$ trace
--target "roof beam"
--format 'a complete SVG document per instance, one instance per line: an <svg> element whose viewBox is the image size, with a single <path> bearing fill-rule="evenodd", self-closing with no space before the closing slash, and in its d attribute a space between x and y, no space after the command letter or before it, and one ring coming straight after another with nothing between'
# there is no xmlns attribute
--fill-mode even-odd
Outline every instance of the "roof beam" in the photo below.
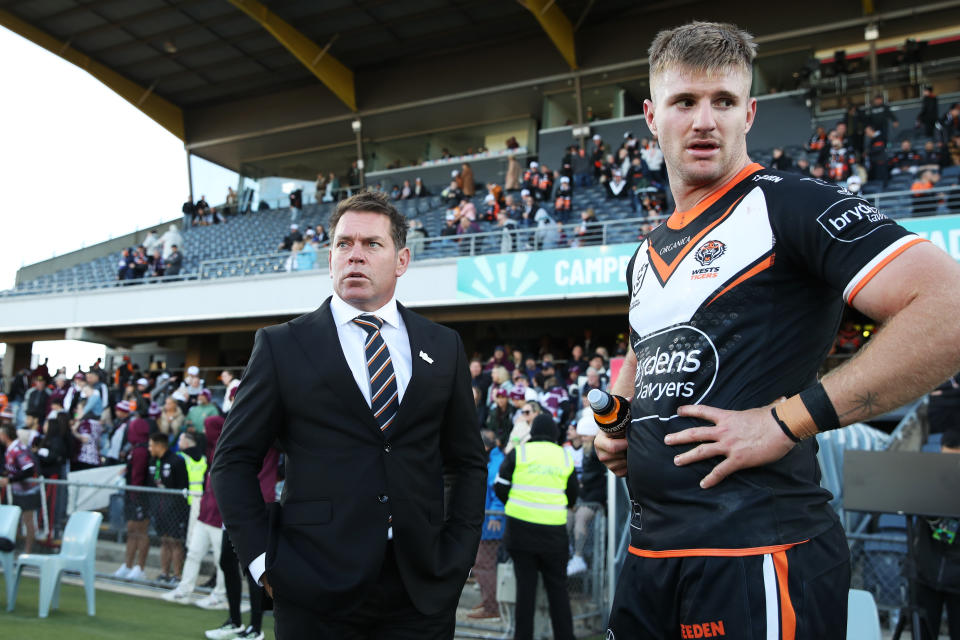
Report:
<svg viewBox="0 0 960 640"><path fill-rule="evenodd" d="M270 33L344 103L353 111L357 111L354 77L353 71L342 64L324 49L318 46L310 39L256 0L227 0L233 5L245 13Z"/></svg>
<svg viewBox="0 0 960 640"><path fill-rule="evenodd" d="M185 141L183 110L160 96L74 48L6 11L0 9L0 24L25 38L86 71L181 140Z"/></svg>
<svg viewBox="0 0 960 640"><path fill-rule="evenodd" d="M520 4L531 12L572 70L576 70L578 66L575 51L574 30L569 20L560 8L555 4L556 0L518 0Z"/></svg>

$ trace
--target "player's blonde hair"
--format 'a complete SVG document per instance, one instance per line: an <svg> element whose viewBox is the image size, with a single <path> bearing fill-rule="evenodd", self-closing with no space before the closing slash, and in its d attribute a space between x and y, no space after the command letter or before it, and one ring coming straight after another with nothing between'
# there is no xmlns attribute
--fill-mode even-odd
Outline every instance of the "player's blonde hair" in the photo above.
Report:
<svg viewBox="0 0 960 640"><path fill-rule="evenodd" d="M752 65L756 54L757 46L751 34L732 24L712 22L694 21L675 28L660 31L654 39L649 49L650 82L652 90L657 76L668 69L678 66L694 72L710 74L731 68L742 70L752 80Z"/></svg>

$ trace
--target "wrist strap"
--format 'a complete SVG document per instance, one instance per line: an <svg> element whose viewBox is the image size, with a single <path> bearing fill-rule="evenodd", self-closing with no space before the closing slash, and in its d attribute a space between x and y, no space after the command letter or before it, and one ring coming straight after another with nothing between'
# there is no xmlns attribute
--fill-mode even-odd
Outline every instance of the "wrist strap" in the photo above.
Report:
<svg viewBox="0 0 960 640"><path fill-rule="evenodd" d="M771 412L772 416L786 436L795 443L800 443L801 441L780 418L777 412L776 407L772 407Z"/></svg>
<svg viewBox="0 0 960 640"><path fill-rule="evenodd" d="M799 395L800 399L809 412L819 432L837 429L840 425L838 415L830 399L821 383L817 384L803 391Z"/></svg>

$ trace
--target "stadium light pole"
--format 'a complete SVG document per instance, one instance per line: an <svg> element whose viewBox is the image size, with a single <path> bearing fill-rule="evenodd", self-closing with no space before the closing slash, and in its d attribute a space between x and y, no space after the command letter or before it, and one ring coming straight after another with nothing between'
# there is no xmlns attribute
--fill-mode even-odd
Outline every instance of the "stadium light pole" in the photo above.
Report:
<svg viewBox="0 0 960 640"><path fill-rule="evenodd" d="M359 175L360 188L361 187L365 186L365 177L363 153L362 142L362 125L361 121L358 117L351 122L351 128L355 135L356 139L356 146L357 164Z"/></svg>

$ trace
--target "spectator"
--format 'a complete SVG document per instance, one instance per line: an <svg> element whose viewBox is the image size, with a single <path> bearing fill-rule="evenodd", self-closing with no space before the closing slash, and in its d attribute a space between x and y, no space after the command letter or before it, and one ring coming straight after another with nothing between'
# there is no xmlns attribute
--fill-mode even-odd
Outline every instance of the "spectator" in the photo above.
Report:
<svg viewBox="0 0 960 640"><path fill-rule="evenodd" d="M400 189L399 198L404 200L411 199L414 195L413 188L411 184L409 178L403 181L402 189Z"/></svg>
<svg viewBox="0 0 960 640"><path fill-rule="evenodd" d="M36 375L33 379L31 387L26 393L24 398L26 416L31 417L37 421L45 419L50 410L50 394L47 389L46 380L42 375Z"/></svg>
<svg viewBox="0 0 960 640"><path fill-rule="evenodd" d="M806 177L811 177L811 169L809 161L806 156L802 155L797 159L796 163L791 169L791 171L798 173Z"/></svg>
<svg viewBox="0 0 960 640"><path fill-rule="evenodd" d="M414 183L412 190L412 197L416 198L420 198L425 197L431 195L429 191L423 183L421 177L416 177Z"/></svg>
<svg viewBox="0 0 960 640"><path fill-rule="evenodd" d="M189 537L186 559L181 580L177 587L163 596L165 600L185 604L189 602L197 580L202 561L208 549L212 551L216 569L216 586L209 596L197 602L197 605L207 609L220 608L226 604L226 591L224 575L219 565L222 545L222 521L214 493L210 485L209 475L204 478L203 492L200 502L198 519ZM225 420L220 416L213 416L206 419L204 425L206 440L206 457L208 465L212 466L217 442Z"/></svg>
<svg viewBox="0 0 960 640"><path fill-rule="evenodd" d="M317 252L315 247L311 241L314 234L312 229L308 229L307 241L300 241L295 243L292 252L291 259L295 271L309 271L315 268L317 260Z"/></svg>
<svg viewBox="0 0 960 640"><path fill-rule="evenodd" d="M516 639L532 639L538 573L542 576L549 603L553 635L557 640L573 640L574 636L565 568L569 551L566 527L566 509L576 504L579 487L571 463L556 444L557 428L548 415L538 415L532 422L529 444L524 444L520 454L507 451L494 485L497 497L504 503L507 517L504 541L513 559L516 576Z"/></svg>
<svg viewBox="0 0 960 640"><path fill-rule="evenodd" d="M947 112L941 118L939 122L940 126L940 133L941 141L951 140L960 134L960 102L952 104Z"/></svg>
<svg viewBox="0 0 960 640"><path fill-rule="evenodd" d="M448 209L452 209L463 200L463 194L458 184L456 179L452 179L449 185L441 192L440 196L444 204Z"/></svg>
<svg viewBox="0 0 960 640"><path fill-rule="evenodd" d="M234 376L232 372L228 369L224 369L220 374L219 378L225 389L224 398L221 404L221 409L223 414L227 414L232 407L233 401L232 392L240 385L240 380ZM211 459L210 464L213 464Z"/></svg>
<svg viewBox="0 0 960 640"><path fill-rule="evenodd" d="M632 194L619 169L613 169L611 179L605 183L607 199L621 199L626 198Z"/></svg>
<svg viewBox="0 0 960 640"><path fill-rule="evenodd" d="M238 196L236 191L232 187L228 187L228 191L225 200L225 205L223 209L224 215L233 215L237 213Z"/></svg>
<svg viewBox="0 0 960 640"><path fill-rule="evenodd" d="M781 171L790 171L793 165L791 158L784 154L784 150L779 147L775 147L772 152L771 168Z"/></svg>
<svg viewBox="0 0 960 640"><path fill-rule="evenodd" d="M488 456L487 471L486 512L481 531L481 539L472 573L476 580L481 592L482 602L466 616L471 619L492 619L500 617L496 596L496 568L498 551L504 530L504 516L497 513L504 509L504 504L496 495L494 488L499 470L504 457L494 430L481 430L481 436Z"/></svg>
<svg viewBox="0 0 960 640"><path fill-rule="evenodd" d="M288 251L292 250L294 243L303 241L303 235L299 230L299 225L295 223L290 224L288 235L287 233L278 247L278 251Z"/></svg>
<svg viewBox="0 0 960 640"><path fill-rule="evenodd" d="M553 185L554 177L552 172L545 164L540 169L540 177L537 189L534 194L536 199L541 202L548 202L551 200L554 183Z"/></svg>
<svg viewBox="0 0 960 640"><path fill-rule="evenodd" d="M336 175L332 172L329 172L325 187L324 194L321 202L328 203L336 201L339 196L341 187L340 182Z"/></svg>
<svg viewBox="0 0 960 640"><path fill-rule="evenodd" d="M508 441L504 448L504 453L508 454L514 449L530 440L530 431L531 425L535 418L542 413L542 407L534 400L524 400L520 407L514 415L514 425L508 438ZM520 393L524 393L521 389L515 388L510 391L510 396L511 400L519 400Z"/></svg>
<svg viewBox="0 0 960 640"><path fill-rule="evenodd" d="M202 434L204 422L207 417L218 415L217 407L211 403L212 394L208 389L204 388L196 397L196 404L190 408L186 415L184 422L184 432L192 433L196 439L198 434Z"/></svg>
<svg viewBox="0 0 960 640"><path fill-rule="evenodd" d="M351 164L347 172L347 188L352 194L352 190L360 186L361 183L360 170L358 166L358 162L356 160L351 162Z"/></svg>
<svg viewBox="0 0 960 640"><path fill-rule="evenodd" d="M941 150L937 149L936 145L933 140L925 142L923 150L920 154L920 169L925 169L938 170L943 164Z"/></svg>
<svg viewBox="0 0 960 640"><path fill-rule="evenodd" d="M556 248L560 246L560 232L557 227L556 222L548 213L545 208L539 207L535 215L534 220L537 226L535 234L535 245L537 249L542 249L546 250Z"/></svg>
<svg viewBox="0 0 960 640"><path fill-rule="evenodd" d="M596 245L602 244L603 238L603 227L597 219L594 209L591 207L581 212L581 222L576 231L576 246L580 247Z"/></svg>
<svg viewBox="0 0 960 640"><path fill-rule="evenodd" d="M642 142L641 156L652 176L662 183L665 177L664 157L656 137L647 142L645 138Z"/></svg>
<svg viewBox="0 0 960 640"><path fill-rule="evenodd" d="M535 199L539 194L539 187L542 176L540 170L538 161L531 161L529 164L529 168L524 172L522 185L522 189L528 191Z"/></svg>
<svg viewBox="0 0 960 640"><path fill-rule="evenodd" d="M920 176L911 186L911 190L913 198L913 206L912 208L913 216L923 216L935 214L937 207L937 197L933 190L940 177L938 173L928 170L922 172Z"/></svg>
<svg viewBox="0 0 960 640"><path fill-rule="evenodd" d="M887 142L882 130L875 128L871 125L865 126L865 139L868 170L868 180L881 182L885 188L889 178L889 162L886 149Z"/></svg>
<svg viewBox="0 0 960 640"><path fill-rule="evenodd" d="M583 440L583 457L579 497L568 521L568 530L572 528L573 538L573 555L567 565L567 576L585 572L588 567L584 558L584 551L588 535L588 528L594 517L604 511L607 500L606 491L606 469L599 460L593 445L593 441L599 430L591 410L585 408L582 416L576 425L575 431ZM583 403L588 407L588 402Z"/></svg>
<svg viewBox="0 0 960 640"><path fill-rule="evenodd" d="M149 270L148 272L150 276L155 278L164 276L166 268L165 263L162 257L162 250L156 247L148 258L149 264Z"/></svg>
<svg viewBox="0 0 960 640"><path fill-rule="evenodd" d="M477 222L477 211L476 207L471 200L465 198L461 200L457 209L457 215L458 221L462 218L466 217L471 222Z"/></svg>
<svg viewBox="0 0 960 640"><path fill-rule="evenodd" d="M176 276L180 274L182 268L183 256L177 244L173 244L169 255L164 259L166 264L165 271L165 276Z"/></svg>
<svg viewBox="0 0 960 640"><path fill-rule="evenodd" d="M148 530L149 526L148 503L148 494L142 491L128 491L124 495L124 510L126 521L126 542L125 563L112 575L125 579L145 579L144 568L149 549ZM145 420L137 419L132 421L127 432L127 440L130 446L126 459L125 478L127 487L151 486L149 474L150 453L148 447L149 425Z"/></svg>
<svg viewBox="0 0 960 640"><path fill-rule="evenodd" d="M390 192L389 197L393 200L397 200L401 199L401 191L399 185L393 185Z"/></svg>
<svg viewBox="0 0 960 640"><path fill-rule="evenodd" d="M166 397L162 411L157 419L158 431L168 437L168 442L172 443L174 440L183 429L185 417L179 405L172 395Z"/></svg>
<svg viewBox="0 0 960 640"><path fill-rule="evenodd" d="M148 255L152 255L155 249L160 249L162 252L162 241L157 235L155 231L151 229L148 231L141 244L145 249Z"/></svg>
<svg viewBox="0 0 960 640"><path fill-rule="evenodd" d="M505 388L499 387L493 393L495 405L488 413L485 427L490 430L495 434L497 440L502 442L508 439L509 435L512 430L514 421L513 419L514 409L509 403L508 392Z"/></svg>
<svg viewBox="0 0 960 640"><path fill-rule="evenodd" d="M497 214L497 220L496 229L501 231L500 240L500 253L509 253L515 251L516 233L516 223L510 219L505 211L502 211Z"/></svg>
<svg viewBox="0 0 960 640"><path fill-rule="evenodd" d="M112 465L122 463L122 453L124 446L128 441L126 433L133 409L130 402L123 400L116 403L114 408L115 418L112 431L110 434L109 446L102 453L105 464Z"/></svg>
<svg viewBox="0 0 960 640"><path fill-rule="evenodd" d="M463 195L467 198L471 198L475 195L476 191L474 176L471 166L467 163L463 163L461 167L460 178L462 187L461 187Z"/></svg>
<svg viewBox="0 0 960 640"><path fill-rule="evenodd" d="M480 232L479 226L468 217L464 215L459 218L456 233L458 237L457 241L460 246L460 255L472 255L477 253L479 241L465 237Z"/></svg>
<svg viewBox="0 0 960 640"><path fill-rule="evenodd" d="M152 494L151 507L151 517L155 530L161 537L160 573L157 578L159 582L169 584L179 581L182 571L184 560L183 542L185 538L189 511L186 498L181 495L163 494ZM183 458L172 451L166 438L161 432L149 435L148 447L151 458L149 475L157 488L184 490L189 489L189 479Z"/></svg>
<svg viewBox="0 0 960 640"><path fill-rule="evenodd" d="M194 222L202 221L203 218L209 214L210 207L205 198L205 195L201 195L201 198L197 201L195 205Z"/></svg>
<svg viewBox="0 0 960 640"><path fill-rule="evenodd" d="M175 224L171 224L166 232L162 235L160 239L163 245L163 251L162 256L165 261L168 260L175 247L182 246L183 242L182 236Z"/></svg>
<svg viewBox="0 0 960 640"><path fill-rule="evenodd" d="M899 123L896 117L886 103L882 94L876 94L873 99L872 104L864 109L864 117L865 133L867 126L871 127L882 135L885 140L889 139L889 128L888 123L892 122L894 128L898 127Z"/></svg>
<svg viewBox="0 0 960 640"><path fill-rule="evenodd" d="M196 206L189 195L188 198L182 205L183 222L186 227L190 226L196 216Z"/></svg>
<svg viewBox="0 0 960 640"><path fill-rule="evenodd" d="M918 530L913 540L917 569L913 585L917 604L924 614L926 629L922 636L926 638L942 637L939 633L944 605L946 607L949 637L953 640L960 638L960 541L955 540L958 534L958 523L956 518L942 518L930 519L920 518L915 526ZM952 429L943 433L940 448L941 454L954 455L960 454L960 431L954 421Z"/></svg>
<svg viewBox="0 0 960 640"><path fill-rule="evenodd" d="M817 163L811 169L811 177L815 179L822 180L827 179L827 174L825 166L823 164Z"/></svg>
<svg viewBox="0 0 960 640"><path fill-rule="evenodd" d="M892 156L889 161L891 175L897 175L901 173L906 173L915 174L917 171L922 161L922 155L913 150L911 141L908 139L901 141L901 149Z"/></svg>
<svg viewBox="0 0 960 640"><path fill-rule="evenodd" d="M29 481L37 477L38 469L35 459L29 448L17 438L17 432L12 424L0 425L0 443L5 447L3 475L0 479L0 487L12 492L12 503L21 508L21 526L16 527L19 534L21 527L26 531L24 542L24 553L30 553L35 539L35 515L41 505L39 483Z"/></svg>
<svg viewBox="0 0 960 640"><path fill-rule="evenodd" d="M315 202L321 202L324 196L326 185L327 179L322 173L318 173L315 183Z"/></svg>
<svg viewBox="0 0 960 640"><path fill-rule="evenodd" d="M829 180L836 182L843 182L850 176L856 161L855 152L848 147L844 146L842 136L835 133L831 138L831 145L828 151L827 158L828 166L827 173Z"/></svg>
<svg viewBox="0 0 960 640"><path fill-rule="evenodd" d="M577 145L571 146L571 158L570 163L573 183L576 188L584 188L592 185L593 169L590 159L585 150Z"/></svg>
<svg viewBox="0 0 960 640"><path fill-rule="evenodd" d="M827 135L823 126L817 126L815 131L805 146L807 151L820 153L819 152L828 146Z"/></svg>
<svg viewBox="0 0 960 640"><path fill-rule="evenodd" d="M564 222L567 220L572 210L573 189L569 177L562 176L557 187L555 202L555 215L558 221Z"/></svg>
<svg viewBox="0 0 960 640"><path fill-rule="evenodd" d="M508 158L507 170L506 170L504 182L504 189L508 191L516 190L520 188L521 170L520 166L515 154L511 154Z"/></svg>
<svg viewBox="0 0 960 640"><path fill-rule="evenodd" d="M931 85L925 85L923 89L921 108L917 118L917 128L923 127L926 137L933 137L937 121L939 117L938 102L937 98Z"/></svg>
<svg viewBox="0 0 960 640"><path fill-rule="evenodd" d="M43 437L38 443L36 455L40 472L47 479L66 480L73 439L70 429L70 415L64 411L60 410L47 420ZM53 537L58 537L65 523L67 490L63 485L47 485L48 507L50 518L54 526Z"/></svg>

